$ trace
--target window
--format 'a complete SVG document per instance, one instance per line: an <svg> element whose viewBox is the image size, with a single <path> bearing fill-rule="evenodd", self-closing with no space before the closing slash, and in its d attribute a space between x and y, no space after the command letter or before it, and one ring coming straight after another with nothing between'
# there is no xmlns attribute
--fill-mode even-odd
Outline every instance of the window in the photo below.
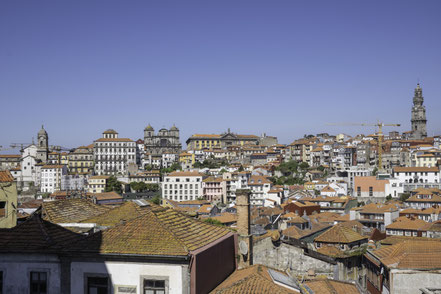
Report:
<svg viewBox="0 0 441 294"><path fill-rule="evenodd" d="M33 294L46 294L47 292L47 273L45 272L31 272L30 275L30 293Z"/></svg>
<svg viewBox="0 0 441 294"><path fill-rule="evenodd" d="M165 281L163 280L144 280L144 294L165 294Z"/></svg>
<svg viewBox="0 0 441 294"><path fill-rule="evenodd" d="M369 187L369 196L373 196L373 187Z"/></svg>
<svg viewBox="0 0 441 294"><path fill-rule="evenodd" d="M360 198L361 194L361 188L359 185L357 188L357 196L359 196Z"/></svg>
<svg viewBox="0 0 441 294"><path fill-rule="evenodd" d="M3 271L0 271L0 294L3 294Z"/></svg>
<svg viewBox="0 0 441 294"><path fill-rule="evenodd" d="M103 276L99 277L95 276L94 277L90 276L88 277L87 278L87 286L86 284L87 289L86 294L107 294L109 289L109 278Z"/></svg>
<svg viewBox="0 0 441 294"><path fill-rule="evenodd" d="M7 213L6 215L6 203L5 201L1 201L0 204L0 217L6 217Z"/></svg>

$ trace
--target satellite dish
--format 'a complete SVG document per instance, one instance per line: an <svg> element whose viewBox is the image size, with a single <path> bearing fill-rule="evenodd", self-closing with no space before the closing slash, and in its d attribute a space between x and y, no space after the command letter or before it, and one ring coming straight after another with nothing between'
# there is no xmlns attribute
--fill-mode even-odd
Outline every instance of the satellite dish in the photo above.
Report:
<svg viewBox="0 0 441 294"><path fill-rule="evenodd" d="M248 247L246 243L243 240L239 242L239 248L240 252L242 255L246 255L248 252Z"/></svg>

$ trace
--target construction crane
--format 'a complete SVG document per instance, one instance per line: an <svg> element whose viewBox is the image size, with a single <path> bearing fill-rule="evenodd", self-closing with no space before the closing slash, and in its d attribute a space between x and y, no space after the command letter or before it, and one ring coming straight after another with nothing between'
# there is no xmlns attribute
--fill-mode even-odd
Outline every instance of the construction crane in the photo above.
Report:
<svg viewBox="0 0 441 294"><path fill-rule="evenodd" d="M383 137L383 133L382 128L386 126L388 127L391 126L399 127L402 125L400 124L386 124L379 121L378 122L373 124L371 123L331 123L326 125L343 126L371 126L378 127L378 163L377 167L380 172L383 168L382 161L382 151Z"/></svg>

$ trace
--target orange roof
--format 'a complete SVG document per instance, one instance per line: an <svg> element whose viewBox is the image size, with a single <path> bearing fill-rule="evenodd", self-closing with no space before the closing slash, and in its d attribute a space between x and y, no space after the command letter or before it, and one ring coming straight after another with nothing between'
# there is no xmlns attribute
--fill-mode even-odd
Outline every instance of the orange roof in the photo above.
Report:
<svg viewBox="0 0 441 294"><path fill-rule="evenodd" d="M437 167L396 167L392 170L395 172L438 172L441 170Z"/></svg>
<svg viewBox="0 0 441 294"><path fill-rule="evenodd" d="M5 171L0 171L0 182L10 182L14 181L14 179L10 172L7 170Z"/></svg>
<svg viewBox="0 0 441 294"><path fill-rule="evenodd" d="M102 200L110 200L119 199L123 199L123 197L117 193L112 191L113 192L96 193L92 195L95 198L99 201Z"/></svg>
<svg viewBox="0 0 441 294"><path fill-rule="evenodd" d="M249 294L264 294L269 293L278 294L299 293L299 292L275 283L268 270L268 268L262 265L255 265L235 271L225 280L213 290L209 293L214 294L234 294L238 293ZM284 275L289 280L289 276L281 272L274 270L276 272L280 275Z"/></svg>
<svg viewBox="0 0 441 294"><path fill-rule="evenodd" d="M134 141L128 138L102 138L95 140L95 142L134 142Z"/></svg>
<svg viewBox="0 0 441 294"><path fill-rule="evenodd" d="M192 138L219 138L222 136L218 134L195 134L190 137Z"/></svg>
<svg viewBox="0 0 441 294"><path fill-rule="evenodd" d="M59 169L65 167L65 165L46 165L42 166L42 169Z"/></svg>
<svg viewBox="0 0 441 294"><path fill-rule="evenodd" d="M237 222L237 215L232 213L229 213L225 212L218 216L212 217L211 218L215 220L217 220L224 224L226 223L230 223Z"/></svg>
<svg viewBox="0 0 441 294"><path fill-rule="evenodd" d="M308 281L303 284L315 293L326 294L346 294L350 293L355 294L360 293L356 286L352 283L334 280L326 279L318 279L314 280Z"/></svg>
<svg viewBox="0 0 441 294"><path fill-rule="evenodd" d="M195 176L202 176L204 175L200 173L195 171L176 171L169 174L168 175L168 176L177 177L181 177L188 176L186 177Z"/></svg>
<svg viewBox="0 0 441 294"><path fill-rule="evenodd" d="M441 242L437 241L410 241L404 241L391 246L386 246L369 253L380 260L383 264L390 268L427 269L441 269Z"/></svg>
<svg viewBox="0 0 441 294"><path fill-rule="evenodd" d="M350 243L362 240L367 239L367 237L365 237L356 232L349 228L338 224L339 225L335 225L330 229L326 231L314 239L315 242L332 243Z"/></svg>
<svg viewBox="0 0 441 294"><path fill-rule="evenodd" d="M416 218L408 218L405 216L401 216L394 220L394 222L387 226L386 225L386 229L391 229L410 230L417 230L423 227L428 223L423 220Z"/></svg>
<svg viewBox="0 0 441 294"><path fill-rule="evenodd" d="M9 155L5 154L1 155L0 153L0 158L19 158L22 156L20 155Z"/></svg>

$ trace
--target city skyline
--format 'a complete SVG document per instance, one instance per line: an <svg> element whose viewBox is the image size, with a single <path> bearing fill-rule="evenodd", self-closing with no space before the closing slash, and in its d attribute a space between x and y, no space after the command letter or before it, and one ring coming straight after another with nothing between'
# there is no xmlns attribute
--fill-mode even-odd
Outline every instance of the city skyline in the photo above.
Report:
<svg viewBox="0 0 441 294"><path fill-rule="evenodd" d="M30 142L43 123L48 132L51 144L72 147L93 143L108 127L117 130L121 136L133 139L143 138L143 129L149 123L157 130L175 125L180 129L181 143L194 133L223 133L229 128L236 133L277 136L281 143L288 144L305 134L328 133L371 134L376 129L325 125L339 122L374 123L378 120L403 125L397 131L409 131L413 91L419 80L422 86L427 114L429 136L441 134L441 119L436 114L441 107L441 84L439 78L441 71L441 38L437 30L441 25L438 15L441 5L438 1L425 1L423 5L416 1L369 2L353 4L347 1L328 3L319 1L312 3L280 1L276 6L257 2L227 2L206 4L192 0L186 6L171 2L154 3L133 1L129 6L113 1L87 3L61 4L54 2L4 2L0 3L0 35L6 46L0 47L0 95L9 108L0 118L3 127L0 144L5 147L14 142Z"/></svg>

